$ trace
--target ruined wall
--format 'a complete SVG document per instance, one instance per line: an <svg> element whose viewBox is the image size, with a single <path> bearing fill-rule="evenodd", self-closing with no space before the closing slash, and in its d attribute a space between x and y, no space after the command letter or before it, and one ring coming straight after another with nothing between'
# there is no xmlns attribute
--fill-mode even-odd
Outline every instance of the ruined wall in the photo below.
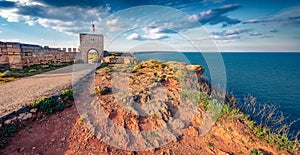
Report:
<svg viewBox="0 0 300 155"><path fill-rule="evenodd" d="M122 56L108 56L103 58L104 62L114 64L138 64L138 59L134 57Z"/></svg>
<svg viewBox="0 0 300 155"><path fill-rule="evenodd" d="M4 42L0 42L0 67L17 68L21 69L24 67L31 66L37 64L49 64L47 63L59 64L67 62L73 62L75 58L76 54L76 52L67 52L63 50L56 48L50 48L46 46L44 47L37 45L24 44L18 43Z"/></svg>

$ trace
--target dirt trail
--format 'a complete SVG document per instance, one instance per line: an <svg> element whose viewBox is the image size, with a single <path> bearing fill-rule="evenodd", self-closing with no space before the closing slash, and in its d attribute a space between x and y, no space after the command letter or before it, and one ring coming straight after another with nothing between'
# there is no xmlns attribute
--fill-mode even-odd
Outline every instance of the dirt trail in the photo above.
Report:
<svg viewBox="0 0 300 155"><path fill-rule="evenodd" d="M0 85L0 117L1 117L19 109L23 106L32 102L44 96L50 96L55 94L68 87L74 82L85 75L95 67L94 65L83 65L85 64L80 65L76 64L78 65L73 65L62 68L33 76L10 82Z"/></svg>

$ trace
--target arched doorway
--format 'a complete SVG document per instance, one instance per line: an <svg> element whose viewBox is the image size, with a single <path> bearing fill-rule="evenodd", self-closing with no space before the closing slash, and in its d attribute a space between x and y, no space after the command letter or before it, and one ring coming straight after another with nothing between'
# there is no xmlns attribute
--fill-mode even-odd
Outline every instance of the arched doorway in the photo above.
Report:
<svg viewBox="0 0 300 155"><path fill-rule="evenodd" d="M99 34L80 34L80 47L81 59L83 62L84 63L100 63L104 56L103 48L103 35ZM95 60L94 62L95 58L97 52L98 58L96 61ZM96 53L95 52L96 50Z"/></svg>
<svg viewBox="0 0 300 155"><path fill-rule="evenodd" d="M94 49L90 49L87 53L87 60L88 64L94 64L99 63L99 52L98 51Z"/></svg>

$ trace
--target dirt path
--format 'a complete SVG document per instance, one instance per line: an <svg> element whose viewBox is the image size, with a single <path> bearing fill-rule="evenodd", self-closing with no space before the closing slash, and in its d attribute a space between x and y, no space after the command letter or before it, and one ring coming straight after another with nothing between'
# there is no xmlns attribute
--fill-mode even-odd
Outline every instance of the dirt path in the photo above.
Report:
<svg viewBox="0 0 300 155"><path fill-rule="evenodd" d="M97 66L94 65L82 64L76 64L62 68L52 71L25 78L15 81L0 85L0 117L1 117L19 109L23 106L32 102L44 96L49 96L53 95L70 86L74 82L79 81L77 80L84 76Z"/></svg>

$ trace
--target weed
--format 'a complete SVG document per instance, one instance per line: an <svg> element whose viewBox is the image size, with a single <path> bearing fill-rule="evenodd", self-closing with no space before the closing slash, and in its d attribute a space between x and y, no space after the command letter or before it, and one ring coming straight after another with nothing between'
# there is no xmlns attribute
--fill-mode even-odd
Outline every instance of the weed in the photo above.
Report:
<svg viewBox="0 0 300 155"><path fill-rule="evenodd" d="M250 150L249 155L265 155L270 154L266 152L260 149L253 148L255 149Z"/></svg>
<svg viewBox="0 0 300 155"><path fill-rule="evenodd" d="M62 91L61 95L57 96L54 96L46 98L42 97L42 98L34 102L29 105L30 108L36 108L40 111L44 112L48 115L61 111L62 111L67 107L71 107L74 100L73 93L73 91L69 89ZM69 102L70 101L72 102Z"/></svg>
<svg viewBox="0 0 300 155"><path fill-rule="evenodd" d="M153 137L157 137L159 135L154 131L150 131L150 136Z"/></svg>
<svg viewBox="0 0 300 155"><path fill-rule="evenodd" d="M111 93L112 89L111 91L111 88L105 87L104 88L99 91L99 92L101 95L105 95Z"/></svg>
<svg viewBox="0 0 300 155"><path fill-rule="evenodd" d="M206 145L209 147L213 147L214 145L214 144L210 142L206 142Z"/></svg>
<svg viewBox="0 0 300 155"><path fill-rule="evenodd" d="M91 95L90 93L90 97L95 97L96 95L96 93L92 93Z"/></svg>
<svg viewBox="0 0 300 155"><path fill-rule="evenodd" d="M65 89L67 90L63 90L61 94L64 99L68 99L74 101L74 97L73 90L69 89Z"/></svg>
<svg viewBox="0 0 300 155"><path fill-rule="evenodd" d="M200 146L195 146L194 149L197 150L202 150L202 147Z"/></svg>
<svg viewBox="0 0 300 155"><path fill-rule="evenodd" d="M77 120L81 123L85 122L84 121L84 118L81 117Z"/></svg>

